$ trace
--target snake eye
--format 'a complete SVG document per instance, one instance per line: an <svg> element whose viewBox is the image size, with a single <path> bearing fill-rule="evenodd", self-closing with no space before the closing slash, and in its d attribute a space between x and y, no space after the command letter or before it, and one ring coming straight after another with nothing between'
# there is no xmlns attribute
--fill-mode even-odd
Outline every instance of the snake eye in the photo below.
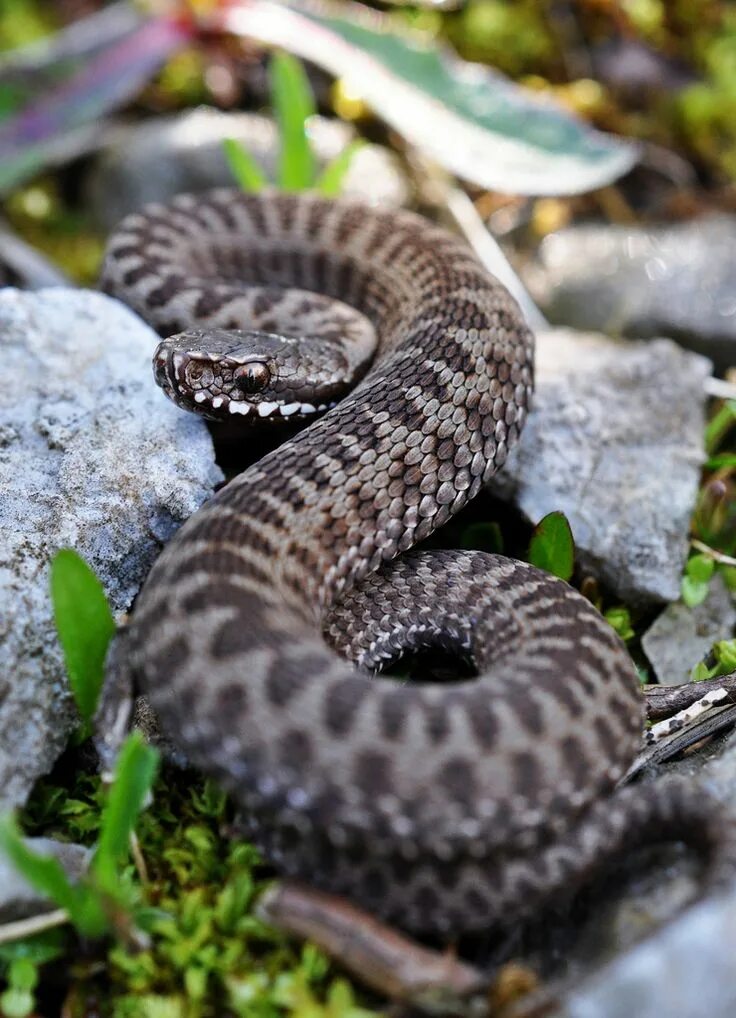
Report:
<svg viewBox="0 0 736 1018"><path fill-rule="evenodd" d="M235 382L242 391L247 394L254 394L263 390L270 382L271 374L268 367L263 363L258 361L254 361L242 365L235 369L233 376Z"/></svg>

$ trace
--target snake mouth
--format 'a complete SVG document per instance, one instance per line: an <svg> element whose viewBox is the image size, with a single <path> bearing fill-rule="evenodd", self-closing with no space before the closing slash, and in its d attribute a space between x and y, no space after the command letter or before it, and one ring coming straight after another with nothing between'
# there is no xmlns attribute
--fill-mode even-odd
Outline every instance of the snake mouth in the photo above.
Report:
<svg viewBox="0 0 736 1018"><path fill-rule="evenodd" d="M281 419L289 419L296 420L325 412L335 406L337 403L321 404L317 405L297 402L287 403L264 401L257 404L250 404L246 402L229 400L227 404L227 414L234 416L249 416L255 421ZM215 396L211 402L214 408L219 410L220 405ZM218 418L225 416L218 414Z"/></svg>
<svg viewBox="0 0 736 1018"><path fill-rule="evenodd" d="M214 421L236 420L251 423L296 421L310 419L336 406L338 401L315 403L301 400L288 393L282 398L273 398L274 393L254 392L252 379L260 366L267 383L278 376L265 359L252 359L245 364L240 360L215 356L200 350L180 350L172 341L176 336L160 342L154 354L153 365L155 381L168 397L181 408ZM243 384L244 374L248 382Z"/></svg>

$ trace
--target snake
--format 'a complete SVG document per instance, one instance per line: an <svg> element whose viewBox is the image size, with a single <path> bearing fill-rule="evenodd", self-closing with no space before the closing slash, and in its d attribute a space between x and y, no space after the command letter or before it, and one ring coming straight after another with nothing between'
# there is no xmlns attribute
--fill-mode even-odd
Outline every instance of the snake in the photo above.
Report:
<svg viewBox="0 0 736 1018"><path fill-rule="evenodd" d="M470 502L510 454L531 407L534 339L516 302L461 239L411 211L381 209L353 200L267 191L251 194L225 188L149 206L124 218L108 240L100 285L143 316L162 338L153 356L154 375L166 394L184 409L243 426L246 443L252 426L297 421L307 425L230 480L179 529L155 562L137 598L126 634L126 665L189 760L219 780L243 810L245 832L277 871L342 896L411 931L446 935L514 922L577 888L604 862L650 839L682 838L702 852L711 883L733 878L736 837L706 789L679 778L618 787L642 743L643 700L636 671L623 642L597 610L572 586L525 562L477 551L429 551L415 548ZM442 682L431 671L410 681L390 669L411 654L428 661L445 653L467 662L469 674Z"/></svg>

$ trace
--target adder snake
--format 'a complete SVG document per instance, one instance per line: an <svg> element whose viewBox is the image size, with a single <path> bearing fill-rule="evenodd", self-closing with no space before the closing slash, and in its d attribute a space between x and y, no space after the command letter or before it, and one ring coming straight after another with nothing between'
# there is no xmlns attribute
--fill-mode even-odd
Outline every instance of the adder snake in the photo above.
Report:
<svg viewBox="0 0 736 1018"><path fill-rule="evenodd" d="M684 835L710 851L714 879L731 871L733 836L701 790L676 781L614 791L640 745L643 712L637 677L626 649L601 616L573 588L523 563L483 553L409 551L470 501L504 460L523 427L532 389L532 338L514 301L459 240L415 215L305 195L216 191L127 216L110 240L103 272L103 287L136 309L163 336L190 330L159 345L155 373L168 394L187 409L240 421L323 416L223 487L177 534L157 561L138 599L128 637L130 664L168 729L193 761L218 777L246 809L252 837L279 869L343 894L410 929L444 932L506 922L580 882L600 860L653 835ZM471 658L478 675L452 684L401 682L374 672L407 650L446 648Z"/></svg>

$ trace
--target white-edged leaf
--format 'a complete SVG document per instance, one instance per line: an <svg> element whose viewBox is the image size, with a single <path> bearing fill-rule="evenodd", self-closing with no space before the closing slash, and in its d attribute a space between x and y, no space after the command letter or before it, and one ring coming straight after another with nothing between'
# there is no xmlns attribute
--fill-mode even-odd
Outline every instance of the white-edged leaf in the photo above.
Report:
<svg viewBox="0 0 736 1018"><path fill-rule="evenodd" d="M636 144L596 131L552 102L512 84L500 74L480 65L467 63L448 51L417 43L410 37L387 31L385 18L354 3L301 2L298 9L266 0L242 0L227 7L221 14L222 24L231 31L291 51L341 77L414 146L458 176L486 188L517 194L550 195L574 194L604 186L630 169L639 155Z"/></svg>

